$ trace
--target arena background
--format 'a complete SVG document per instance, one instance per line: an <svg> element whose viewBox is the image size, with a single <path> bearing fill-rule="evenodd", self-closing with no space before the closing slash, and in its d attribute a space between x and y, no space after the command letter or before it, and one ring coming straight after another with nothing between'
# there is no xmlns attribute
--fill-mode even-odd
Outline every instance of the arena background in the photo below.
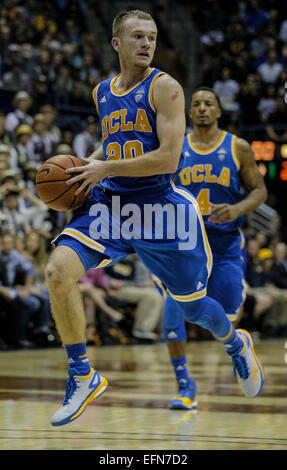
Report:
<svg viewBox="0 0 287 470"><path fill-rule="evenodd" d="M272 250L262 253L262 260L273 256L276 243L285 242L284 266L286 271L287 212L286 208L287 186L287 5L275 0L247 0L231 2L204 0L197 2L178 0L147 0L130 2L122 0L55 0L47 2L10 0L2 0L0 8L0 181L1 185L0 204L1 235L7 230L17 238L17 249L21 251L27 234L21 213L17 224L6 207L4 194L8 177L21 188L27 188L36 195L33 175L42 162L55 153L70 153L82 157L87 156L100 144L101 134L98 120L92 98L92 90L100 81L119 72L117 57L111 46L113 17L122 9L137 8L150 12L156 21L159 31L157 48L153 64L174 76L183 86L186 98L186 113L188 129L192 125L187 114L191 95L197 86L207 86L215 89L221 100L223 111L220 126L248 140L252 146L258 166L264 177L268 191L268 200L246 219L245 234L250 238L260 235L259 248ZM32 229L40 233L46 243L46 252L50 252L50 240L60 232L65 223L65 214L50 210L35 217L29 207L36 204L26 197L25 208ZM27 112L30 121L20 121L13 127L11 123L20 97L29 101ZM287 286L283 284L279 286L285 293Z"/></svg>

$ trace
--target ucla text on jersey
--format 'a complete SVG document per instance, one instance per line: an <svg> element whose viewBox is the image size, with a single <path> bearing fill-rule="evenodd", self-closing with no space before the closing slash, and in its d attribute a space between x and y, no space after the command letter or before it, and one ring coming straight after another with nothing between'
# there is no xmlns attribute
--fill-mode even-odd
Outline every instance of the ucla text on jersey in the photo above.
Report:
<svg viewBox="0 0 287 470"><path fill-rule="evenodd" d="M155 68L150 68L142 81L124 92L118 92L115 87L114 84L118 76L101 82L93 91L93 97L101 123L102 131L102 141L105 160L113 160L133 158L154 150L159 147L159 143L156 130L156 112L155 105L153 101L153 89L156 79L165 73L160 70ZM118 192L123 192L154 188L159 186L163 187L168 185L175 174L163 174L144 177L134 178L122 177L110 177L101 182L101 186L107 189Z"/></svg>
<svg viewBox="0 0 287 470"><path fill-rule="evenodd" d="M182 152L184 159L183 168L179 173L176 180L176 184L187 188L196 198L199 204L204 220L206 229L211 230L231 231L240 228L243 223L243 217L240 217L233 221L220 225L208 221L208 217L211 213L211 203L216 204L234 204L240 201L245 197L246 193L244 189L241 185L240 176L240 164L236 154L236 136L223 130L220 137L216 145L208 150L200 150L192 143L192 136L190 133L185 136Z"/></svg>

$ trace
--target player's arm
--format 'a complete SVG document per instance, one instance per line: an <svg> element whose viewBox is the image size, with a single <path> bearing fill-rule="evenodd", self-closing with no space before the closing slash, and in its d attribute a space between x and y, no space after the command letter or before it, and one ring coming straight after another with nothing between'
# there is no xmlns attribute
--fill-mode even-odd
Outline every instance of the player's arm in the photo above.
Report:
<svg viewBox="0 0 287 470"><path fill-rule="evenodd" d="M155 150L144 154L136 158L128 159L101 161L97 160L93 161L88 165L67 170L70 173L79 173L78 175L68 180L70 185L79 180L83 180L82 184L76 193L90 188L108 176L142 177L147 176L170 173L174 173L177 169L183 143L186 125L185 118L185 111L184 96L182 88L177 81L167 75L158 78L155 83L153 93L153 98L157 113L157 135L159 142L159 147Z"/></svg>
<svg viewBox="0 0 287 470"><path fill-rule="evenodd" d="M240 176L248 192L248 196L241 201L233 205L225 204L211 204L212 210L212 214L208 220L221 224L234 220L239 216L248 214L253 211L267 199L267 190L263 178L258 169L251 147L247 141L243 139L236 139L236 151L240 166Z"/></svg>

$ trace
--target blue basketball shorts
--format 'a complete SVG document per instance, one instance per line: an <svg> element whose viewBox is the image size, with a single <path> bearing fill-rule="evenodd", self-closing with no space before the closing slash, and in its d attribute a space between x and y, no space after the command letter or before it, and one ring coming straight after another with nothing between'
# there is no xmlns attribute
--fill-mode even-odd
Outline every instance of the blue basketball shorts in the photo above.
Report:
<svg viewBox="0 0 287 470"><path fill-rule="evenodd" d="M207 232L208 237L213 256L213 267L208 281L207 292L207 296L217 301L223 308L227 317L231 322L235 322L239 319L241 307L245 299L245 294L246 288L244 279L245 277L245 242L243 234L239 229L232 232L220 233L219 231ZM164 332L166 341L175 341L186 340L186 335L184 315L178 305L170 296L166 296L163 325L164 323Z"/></svg>
<svg viewBox="0 0 287 470"><path fill-rule="evenodd" d="M86 270L107 266L115 263L130 254L136 253L151 273L159 286L171 295L176 301L188 302L206 296L208 278L212 267L212 256L205 230L203 221L197 201L189 192L170 183L167 188L151 188L150 192L146 191L140 194L136 191L123 194L111 192L99 186L94 187L86 203L74 212L74 216L61 233L52 243L56 246L62 244L69 246L76 251Z"/></svg>

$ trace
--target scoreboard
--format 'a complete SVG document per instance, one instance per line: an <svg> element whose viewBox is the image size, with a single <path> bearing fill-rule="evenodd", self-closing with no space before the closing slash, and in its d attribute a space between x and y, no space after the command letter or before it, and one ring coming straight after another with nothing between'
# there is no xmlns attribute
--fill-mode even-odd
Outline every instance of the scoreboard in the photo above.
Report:
<svg viewBox="0 0 287 470"><path fill-rule="evenodd" d="M259 170L263 177L267 186L276 189L276 183L279 184L278 188L287 190L287 143L276 143L272 141L260 141L252 140L251 145Z"/></svg>
<svg viewBox="0 0 287 470"><path fill-rule="evenodd" d="M287 240L287 189L287 143L276 143L273 141L266 141L254 140L250 142L250 144L253 150L258 168L264 179L268 194L267 204L274 208L279 214L281 218L281 230Z"/></svg>

